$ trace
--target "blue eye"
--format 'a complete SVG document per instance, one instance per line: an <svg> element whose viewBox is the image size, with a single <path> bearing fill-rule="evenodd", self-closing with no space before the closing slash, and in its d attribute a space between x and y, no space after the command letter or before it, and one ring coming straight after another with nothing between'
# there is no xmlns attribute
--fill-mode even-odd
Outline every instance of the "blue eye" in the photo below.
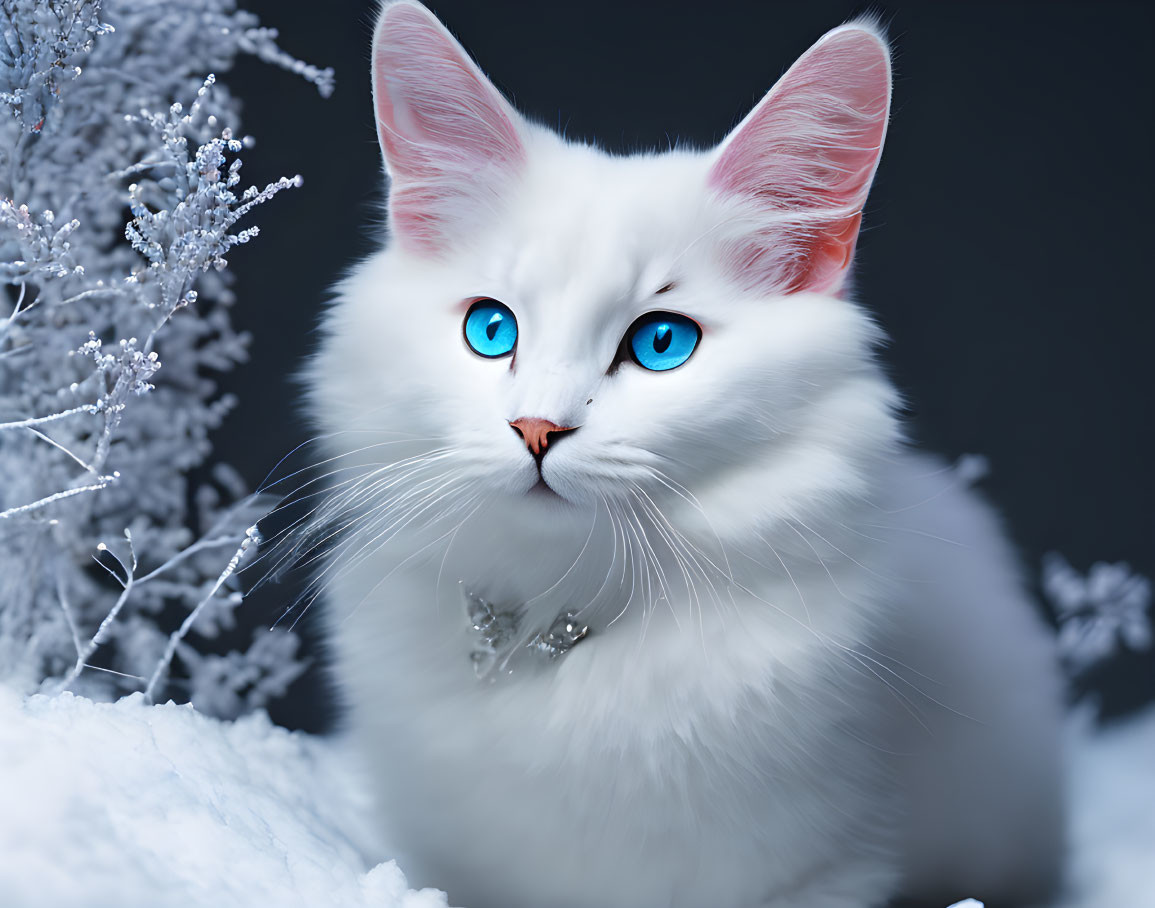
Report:
<svg viewBox="0 0 1155 908"><path fill-rule="evenodd" d="M627 341L634 360L644 368L653 371L664 371L674 369L687 361L695 350L701 337L701 330L697 323L685 316L667 312L648 313L637 320L627 333Z"/></svg>
<svg viewBox="0 0 1155 908"><path fill-rule="evenodd" d="M463 327L465 340L473 351L486 358L499 358L510 354L515 346L518 332L516 318L508 307L493 299L482 299L472 305L466 315Z"/></svg>

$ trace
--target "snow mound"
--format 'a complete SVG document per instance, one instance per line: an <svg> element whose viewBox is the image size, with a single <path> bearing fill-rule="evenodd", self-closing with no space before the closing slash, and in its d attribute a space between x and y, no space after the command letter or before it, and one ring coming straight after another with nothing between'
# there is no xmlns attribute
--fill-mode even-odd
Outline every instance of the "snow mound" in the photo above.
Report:
<svg viewBox="0 0 1155 908"><path fill-rule="evenodd" d="M1089 728L1091 713L1072 717L1070 756L1071 839L1070 894L1056 908L1104 908L1108 906L1155 906L1155 875L1151 871L1155 847L1155 707L1148 707L1143 714L1091 734Z"/></svg>
<svg viewBox="0 0 1155 908"><path fill-rule="evenodd" d="M0 685L0 891L4 908L249 908L257 906L326 908L448 908L445 894L433 890L411 891L395 862L371 866L364 855L381 853L367 832L369 811L356 771L333 742L277 728L261 713L228 723L208 718L183 705L148 706L138 694L116 703L97 703L72 695L23 697ZM1072 892L1055 908L1100 908L1107 905L1155 904L1155 882L1148 870L1155 849L1155 707L1138 718L1092 736L1086 715L1072 720Z"/></svg>
<svg viewBox="0 0 1155 908"><path fill-rule="evenodd" d="M70 695L21 697L0 687L0 891L4 908L177 908L250 906L373 906L377 908L446 908L446 896L432 890L412 892L394 862L369 867L355 839L365 812L355 785L356 775L330 743L276 727L262 713L229 723L210 719L183 705L148 706L138 694L109 705Z"/></svg>

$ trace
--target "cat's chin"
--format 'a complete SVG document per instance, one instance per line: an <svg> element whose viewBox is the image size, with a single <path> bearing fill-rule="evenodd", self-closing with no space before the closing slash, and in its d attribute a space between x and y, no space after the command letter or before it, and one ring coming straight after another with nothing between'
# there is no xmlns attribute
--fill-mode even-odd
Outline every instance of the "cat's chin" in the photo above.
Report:
<svg viewBox="0 0 1155 908"><path fill-rule="evenodd" d="M543 478L539 478L524 494L525 500L552 510L560 509L571 510L580 507L578 503L565 496L553 488Z"/></svg>
<svg viewBox="0 0 1155 908"><path fill-rule="evenodd" d="M537 481L530 488L525 494L528 498L558 503L567 503L565 499L546 483L544 479L539 477Z"/></svg>
<svg viewBox="0 0 1155 908"><path fill-rule="evenodd" d="M560 513L572 513L583 509L580 503L558 491L540 476L528 489L515 497L534 512L551 514L556 515Z"/></svg>

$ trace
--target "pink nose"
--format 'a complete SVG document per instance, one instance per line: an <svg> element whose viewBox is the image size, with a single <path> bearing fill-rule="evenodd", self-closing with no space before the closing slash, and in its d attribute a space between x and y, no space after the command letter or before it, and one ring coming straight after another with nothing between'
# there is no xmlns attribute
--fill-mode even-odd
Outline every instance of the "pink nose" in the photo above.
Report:
<svg viewBox="0 0 1155 908"><path fill-rule="evenodd" d="M531 454L540 461L549 445L552 435L555 439L561 435L574 432L577 427L563 427L543 418L522 417L510 422L511 428L522 438Z"/></svg>

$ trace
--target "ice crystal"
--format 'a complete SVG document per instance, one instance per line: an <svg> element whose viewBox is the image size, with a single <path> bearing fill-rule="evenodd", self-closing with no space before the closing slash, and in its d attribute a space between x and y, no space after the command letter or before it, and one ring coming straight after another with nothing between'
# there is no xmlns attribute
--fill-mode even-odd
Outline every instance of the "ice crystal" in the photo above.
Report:
<svg viewBox="0 0 1155 908"><path fill-rule="evenodd" d="M1052 553L1044 561L1042 585L1059 623L1059 645L1062 656L1072 673L1078 675L1114 655L1123 647L1136 651L1146 650L1152 646L1152 630L1150 613L1151 585L1149 579L1134 573L1126 563L1095 563L1085 575L1080 574L1060 555Z"/></svg>
<svg viewBox="0 0 1155 908"><path fill-rule="evenodd" d="M292 646L260 635L248 652L216 656L195 651L189 633L205 638L230 625L237 599L235 571L255 546L256 503L247 498L235 472L220 463L205 471L211 478L192 487L188 471L211 464L210 436L233 403L218 391L216 377L244 359L247 339L231 327L228 255L258 235L256 226L240 225L255 207L301 182L299 176L242 188L238 101L216 76L228 73L238 55L251 54L303 76L326 95L333 87L332 72L301 63L276 46L276 34L230 0L0 0L0 675L29 686L48 681L104 696L128 689L165 692L172 659L178 660L195 697L232 715L268 699L301 669Z"/></svg>
<svg viewBox="0 0 1155 908"><path fill-rule="evenodd" d="M480 680L495 681L498 674L510 674L524 661L517 658L526 653L533 653L539 661L551 661L561 657L589 635L589 627L581 621L577 612L567 611L558 615L548 629L531 635L528 639L521 638L519 626L521 610L517 607L501 609L483 597L468 589L461 583L459 587L464 601L468 625L475 641L470 656L475 673Z"/></svg>

